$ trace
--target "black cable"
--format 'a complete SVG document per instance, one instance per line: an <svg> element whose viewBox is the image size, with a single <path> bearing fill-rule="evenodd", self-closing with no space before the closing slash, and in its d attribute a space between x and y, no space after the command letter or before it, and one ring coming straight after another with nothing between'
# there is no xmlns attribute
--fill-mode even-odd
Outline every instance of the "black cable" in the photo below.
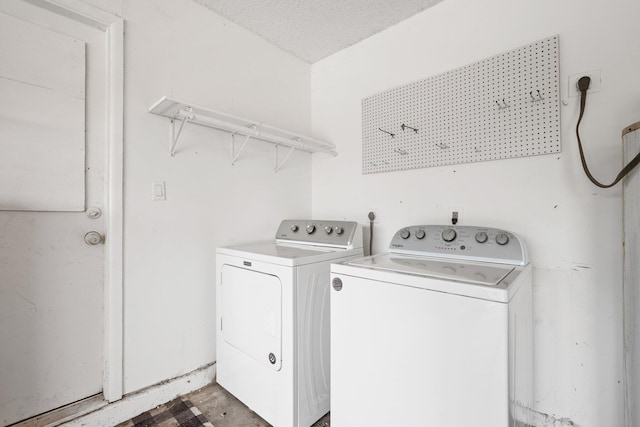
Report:
<svg viewBox="0 0 640 427"><path fill-rule="evenodd" d="M369 212L368 217L370 221L370 229L369 248L369 255L372 255L372 251L373 233L373 224L375 217L375 216L374 212Z"/></svg>
<svg viewBox="0 0 640 427"><path fill-rule="evenodd" d="M585 158L579 132L579 128L585 109L587 92L590 83L590 79L587 75L578 80L578 87L581 92L580 111L576 127L576 133L581 161L585 174L593 184L601 188L610 188L616 184L640 163L640 152L623 168L612 183L608 184L603 184L594 178L590 172Z"/></svg>

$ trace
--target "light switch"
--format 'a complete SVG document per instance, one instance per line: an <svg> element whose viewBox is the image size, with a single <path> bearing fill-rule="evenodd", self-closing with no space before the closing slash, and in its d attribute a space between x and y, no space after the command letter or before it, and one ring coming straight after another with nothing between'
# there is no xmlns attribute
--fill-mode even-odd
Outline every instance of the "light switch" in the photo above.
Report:
<svg viewBox="0 0 640 427"><path fill-rule="evenodd" d="M165 183L164 181L156 181L152 182L152 200L157 201L162 201L166 200Z"/></svg>

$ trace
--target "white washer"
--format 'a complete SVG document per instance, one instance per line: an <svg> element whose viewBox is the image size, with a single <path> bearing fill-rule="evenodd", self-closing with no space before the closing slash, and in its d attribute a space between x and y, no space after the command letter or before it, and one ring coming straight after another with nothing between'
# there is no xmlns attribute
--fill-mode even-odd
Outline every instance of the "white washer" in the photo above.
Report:
<svg viewBox="0 0 640 427"><path fill-rule="evenodd" d="M217 277L217 338L217 382L259 415L275 427L308 427L329 411L330 376L329 325L330 264L362 256L362 229L356 222L330 221L283 220L277 232L275 242L256 243L217 249L216 265Z"/></svg>
<svg viewBox="0 0 640 427"><path fill-rule="evenodd" d="M332 265L331 320L331 427L376 426L500 427L528 425L532 396L532 293L531 270L524 244L515 234L502 230L482 227L425 225L402 228L393 236L388 253Z"/></svg>

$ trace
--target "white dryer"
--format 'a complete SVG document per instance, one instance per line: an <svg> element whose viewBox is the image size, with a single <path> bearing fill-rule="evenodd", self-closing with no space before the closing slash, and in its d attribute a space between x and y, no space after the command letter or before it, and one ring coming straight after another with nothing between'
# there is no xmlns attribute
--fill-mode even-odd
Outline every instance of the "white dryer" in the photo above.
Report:
<svg viewBox="0 0 640 427"><path fill-rule="evenodd" d="M524 242L514 234L507 231L484 227L423 225L406 227L398 231L392 239L388 253L332 265L331 322L331 427L375 426L502 427L528 425L532 396L532 293L531 270Z"/></svg>
<svg viewBox="0 0 640 427"><path fill-rule="evenodd" d="M283 220L278 229L275 241L218 248L216 260L217 382L259 415L275 427L308 427L329 411L330 396L329 307L330 281L330 264L363 256L361 227L355 222L332 221Z"/></svg>

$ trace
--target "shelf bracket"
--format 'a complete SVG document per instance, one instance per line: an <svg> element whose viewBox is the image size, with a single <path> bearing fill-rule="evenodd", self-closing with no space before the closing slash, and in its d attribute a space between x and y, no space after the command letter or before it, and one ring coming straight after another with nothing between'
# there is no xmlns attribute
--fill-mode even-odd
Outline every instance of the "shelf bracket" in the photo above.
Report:
<svg viewBox="0 0 640 427"><path fill-rule="evenodd" d="M170 121L171 122L170 131L170 139L169 152L172 157L176 156L175 155L175 148L181 133L185 124L188 120L188 117L183 117L178 130L176 134L175 127L175 119L172 118Z"/></svg>
<svg viewBox="0 0 640 427"><path fill-rule="evenodd" d="M275 148L274 169L275 172L278 172L283 166L295 149L296 147L294 146L290 147L287 153L284 158L281 162L278 162L278 146L280 145L276 145Z"/></svg>
<svg viewBox="0 0 640 427"><path fill-rule="evenodd" d="M245 135L245 139L244 140L237 151L235 151L235 133L231 133L231 155L232 153L231 165L234 165L238 157L248 141L251 137L251 135ZM255 129L255 125L250 128Z"/></svg>

